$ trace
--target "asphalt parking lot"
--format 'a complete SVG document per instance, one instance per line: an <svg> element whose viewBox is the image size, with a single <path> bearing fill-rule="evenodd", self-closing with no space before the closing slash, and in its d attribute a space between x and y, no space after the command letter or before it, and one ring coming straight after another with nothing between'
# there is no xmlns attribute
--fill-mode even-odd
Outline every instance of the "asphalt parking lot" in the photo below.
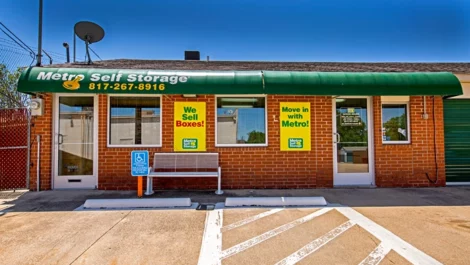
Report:
<svg viewBox="0 0 470 265"><path fill-rule="evenodd" d="M424 196L415 197L415 205L409 202L401 206L358 206L348 207L341 199L325 207L303 208L222 208L209 211L200 211L192 209L124 210L73 211L72 204L63 203L68 210L48 210L45 197L56 198L52 191L42 196L44 207L26 211L27 206L21 204L31 199L25 194L23 199L4 200L0 211L0 259L3 264L309 264L468 264L470 239L470 204L464 206L461 199L453 205L436 195L433 199L426 197L426 203L418 201ZM455 190L440 190L446 197L457 199L470 193L469 188L454 188ZM354 190L347 190L347 198L358 205L359 198L353 199ZM357 191L358 195L368 200L364 193L380 193L380 188L372 191ZM56 202L51 201L52 209L57 209ZM79 195L73 195L73 201L78 201ZM5 205L10 205L11 210L5 209ZM402 189L395 189L399 195ZM393 191L382 192L390 195ZM397 197L394 204L401 200Z"/></svg>

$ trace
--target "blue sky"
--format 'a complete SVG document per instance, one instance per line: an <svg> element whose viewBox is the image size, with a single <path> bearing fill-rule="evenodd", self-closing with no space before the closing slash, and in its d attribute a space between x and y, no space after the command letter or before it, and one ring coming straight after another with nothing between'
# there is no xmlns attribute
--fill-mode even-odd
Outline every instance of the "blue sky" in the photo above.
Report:
<svg viewBox="0 0 470 265"><path fill-rule="evenodd" d="M199 50L203 58L208 55L215 60L319 61L340 61L355 62L398 61L415 62L470 61L470 0L340 0L250 1L246 0L232 1L184 1L180 0L166 1L156 1L82 0L78 1L44 0L44 49L64 54L63 41L72 43L73 27L77 21L88 20L99 24L107 31L103 41L91 46L104 59L127 58L169 59L183 59L183 50ZM2 0L0 20L29 45L37 46L37 18L38 0ZM84 58L84 48L82 42L77 48L78 57Z"/></svg>

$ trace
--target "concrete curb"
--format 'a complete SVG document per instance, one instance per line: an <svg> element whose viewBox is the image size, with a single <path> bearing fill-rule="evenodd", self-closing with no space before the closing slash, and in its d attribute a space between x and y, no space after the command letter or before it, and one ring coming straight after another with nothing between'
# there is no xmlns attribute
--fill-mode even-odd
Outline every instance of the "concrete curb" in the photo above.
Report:
<svg viewBox="0 0 470 265"><path fill-rule="evenodd" d="M128 208L159 208L182 207L190 207L192 204L190 198L153 198L149 199L87 199L82 208L87 209L107 209Z"/></svg>
<svg viewBox="0 0 470 265"><path fill-rule="evenodd" d="M225 207L230 207L253 206L326 206L327 203L324 197L227 197L225 203Z"/></svg>

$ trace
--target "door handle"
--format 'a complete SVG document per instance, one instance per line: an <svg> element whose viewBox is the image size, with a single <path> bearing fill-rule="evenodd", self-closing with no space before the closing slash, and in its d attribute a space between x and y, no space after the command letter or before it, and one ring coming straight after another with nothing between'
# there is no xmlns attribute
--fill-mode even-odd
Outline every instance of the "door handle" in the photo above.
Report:
<svg viewBox="0 0 470 265"><path fill-rule="evenodd" d="M341 137L339 133L334 133L335 137L334 145L335 144L342 142L341 141Z"/></svg>
<svg viewBox="0 0 470 265"><path fill-rule="evenodd" d="M62 134L58 134L58 142L59 146L61 144L63 144L63 135Z"/></svg>

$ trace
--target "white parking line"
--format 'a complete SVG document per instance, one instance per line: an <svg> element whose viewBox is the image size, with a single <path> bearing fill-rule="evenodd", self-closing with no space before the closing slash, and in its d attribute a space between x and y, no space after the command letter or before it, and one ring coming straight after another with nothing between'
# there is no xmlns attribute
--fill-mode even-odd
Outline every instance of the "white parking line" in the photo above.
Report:
<svg viewBox="0 0 470 265"><path fill-rule="evenodd" d="M283 225L222 251L222 231L227 231L279 212L282 208L268 211L224 227L222 227L223 223L223 209L217 209L207 213L205 226L198 265L212 264L220 265L222 260L239 253L265 241L299 225L309 221L334 209L349 219L349 221L334 229L323 236L314 240L276 264L295 264L320 248L333 240L348 229L354 225L360 226L382 242L365 258L361 261L360 265L366 265L379 264L392 249L404 258L413 264L443 264L421 251L383 227L379 225L353 209L349 207L327 207L319 210L306 216Z"/></svg>
<svg viewBox="0 0 470 265"><path fill-rule="evenodd" d="M222 250L222 237L221 228L223 224L223 214L222 209L217 209L212 211L208 211L206 216L205 227L202 241L201 250L199 258L198 265L212 265L221 264L220 254Z"/></svg>
<svg viewBox="0 0 470 265"><path fill-rule="evenodd" d="M222 227L222 232L225 232L236 228L247 224L255 221L262 218L279 212L283 210L283 208L278 208L280 209L273 209L269 211L264 212L259 214L234 223L224 227Z"/></svg>
<svg viewBox="0 0 470 265"><path fill-rule="evenodd" d="M364 260L359 263L359 265L376 265L380 263L383 259L391 250L391 248L387 246L383 243L380 243Z"/></svg>
<svg viewBox="0 0 470 265"><path fill-rule="evenodd" d="M303 247L287 257L275 264L277 265L288 265L295 264L322 247L323 246L343 233L353 226L354 226L354 222L349 221L335 228L327 233L321 237L309 243Z"/></svg>
<svg viewBox="0 0 470 265"><path fill-rule="evenodd" d="M333 208L323 208L313 213L299 219L293 221L289 223L276 228L246 241L227 249L221 253L221 259L224 259L241 252L273 237L292 228L309 221L330 211Z"/></svg>
<svg viewBox="0 0 470 265"><path fill-rule="evenodd" d="M413 246L400 238L388 230L377 224L363 215L349 207L336 207L336 210L352 221L359 225L385 244L389 246L400 255L409 261L413 264L443 264Z"/></svg>

